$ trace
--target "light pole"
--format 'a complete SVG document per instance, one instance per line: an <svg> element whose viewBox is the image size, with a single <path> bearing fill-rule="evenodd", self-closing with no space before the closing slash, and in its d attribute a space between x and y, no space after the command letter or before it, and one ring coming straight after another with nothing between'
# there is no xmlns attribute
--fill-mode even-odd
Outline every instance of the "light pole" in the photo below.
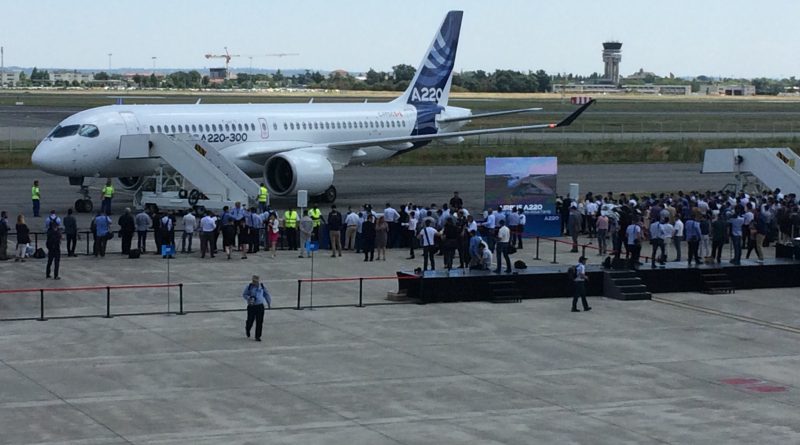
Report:
<svg viewBox="0 0 800 445"><path fill-rule="evenodd" d="M156 65L157 56L153 56L151 57L152 61L153 73L155 73L155 69Z"/></svg>

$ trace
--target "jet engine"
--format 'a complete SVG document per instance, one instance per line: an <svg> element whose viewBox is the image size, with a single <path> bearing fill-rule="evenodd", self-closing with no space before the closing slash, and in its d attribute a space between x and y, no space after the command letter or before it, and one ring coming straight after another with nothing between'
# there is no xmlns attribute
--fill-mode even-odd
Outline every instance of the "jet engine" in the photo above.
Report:
<svg viewBox="0 0 800 445"><path fill-rule="evenodd" d="M138 190L141 186L143 182L143 177L120 177L116 179L124 190L134 191Z"/></svg>
<svg viewBox="0 0 800 445"><path fill-rule="evenodd" d="M272 156L264 165L264 175L265 181L271 191L278 196L284 196L294 194L299 190L307 190L309 196L322 195L327 202L335 198L335 190L332 185L334 174L333 166L327 158L319 154L290 151Z"/></svg>

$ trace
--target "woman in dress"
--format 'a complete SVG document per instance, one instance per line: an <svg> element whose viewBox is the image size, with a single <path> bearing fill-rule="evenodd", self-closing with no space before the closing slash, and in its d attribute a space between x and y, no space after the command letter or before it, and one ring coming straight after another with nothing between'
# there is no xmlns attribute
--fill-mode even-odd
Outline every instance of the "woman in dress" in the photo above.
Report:
<svg viewBox="0 0 800 445"><path fill-rule="evenodd" d="M276 250L279 237L280 228L279 221L275 213L271 212L268 218L267 228L268 240L270 247L272 258L276 258Z"/></svg>
<svg viewBox="0 0 800 445"><path fill-rule="evenodd" d="M386 250L388 239L388 234L389 228L388 224L385 220L384 216L378 217L378 221L375 227L376 236L375 239L375 245L377 252L377 259L380 260L386 261Z"/></svg>
<svg viewBox="0 0 800 445"><path fill-rule="evenodd" d="M16 227L17 239L16 254L15 263L20 261L25 262L25 256L27 247L30 242L30 234L28 226L26 225L24 215L20 214L17 219Z"/></svg>

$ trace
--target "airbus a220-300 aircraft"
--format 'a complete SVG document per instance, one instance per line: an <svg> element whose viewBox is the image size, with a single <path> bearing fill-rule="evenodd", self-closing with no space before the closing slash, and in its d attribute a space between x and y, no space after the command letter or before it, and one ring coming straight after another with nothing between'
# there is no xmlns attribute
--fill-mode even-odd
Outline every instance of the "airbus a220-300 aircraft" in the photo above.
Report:
<svg viewBox="0 0 800 445"><path fill-rule="evenodd" d="M447 106L463 11L451 11L446 16L407 90L398 98L388 103L218 104L168 105L110 105L82 111L65 119L38 145L32 156L32 163L46 172L69 177L72 185L83 185L83 177L117 177L126 188L136 189L142 176L153 175L160 163L158 159L117 159L122 135L155 133L174 134L190 134L209 143L251 177L263 176L272 195L283 196L295 194L297 190L307 190L310 196L320 196L329 203L335 200L334 171L353 163L357 164L375 162L424 146L435 140L458 144L466 136L562 127L568 125L594 101L584 105L558 123L540 124L461 131L461 127L473 119L535 110L525 109L473 115L469 109Z"/></svg>

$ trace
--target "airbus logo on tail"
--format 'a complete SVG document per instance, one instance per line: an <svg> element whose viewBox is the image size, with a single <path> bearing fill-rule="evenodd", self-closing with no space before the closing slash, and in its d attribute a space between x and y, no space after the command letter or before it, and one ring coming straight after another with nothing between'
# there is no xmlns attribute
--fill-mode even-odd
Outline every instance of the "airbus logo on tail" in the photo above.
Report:
<svg viewBox="0 0 800 445"><path fill-rule="evenodd" d="M425 87L421 88L416 88L416 87L412 89L411 100L413 102L431 102L438 103L441 99L444 92L443 88L429 88Z"/></svg>

